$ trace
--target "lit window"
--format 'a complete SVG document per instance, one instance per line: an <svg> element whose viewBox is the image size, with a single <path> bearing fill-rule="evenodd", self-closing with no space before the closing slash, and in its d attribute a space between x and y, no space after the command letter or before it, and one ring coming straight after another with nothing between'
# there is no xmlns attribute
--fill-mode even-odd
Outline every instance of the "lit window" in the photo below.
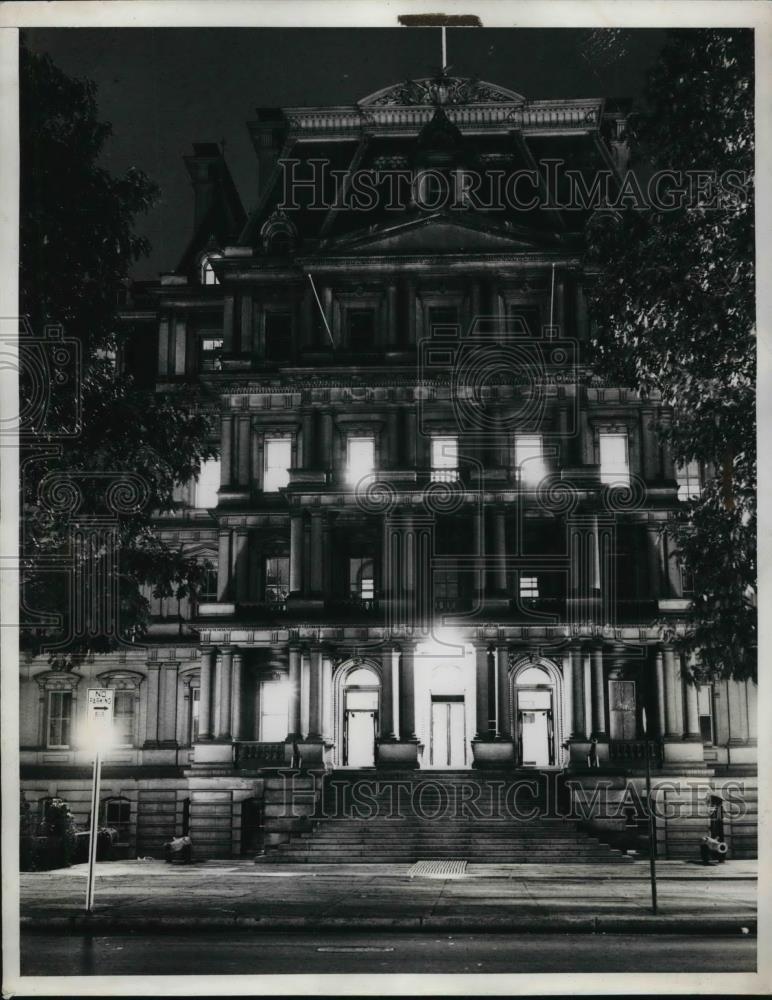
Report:
<svg viewBox="0 0 772 1000"><path fill-rule="evenodd" d="M263 492L275 492L289 484L289 472L291 465L291 439L287 437L280 438L265 438Z"/></svg>
<svg viewBox="0 0 772 1000"><path fill-rule="evenodd" d="M374 598L374 567L373 560L368 558L350 558L349 563L349 591L352 598L371 602Z"/></svg>
<svg viewBox="0 0 772 1000"><path fill-rule="evenodd" d="M113 724L114 742L117 747L134 746L135 699L132 691L114 691Z"/></svg>
<svg viewBox="0 0 772 1000"><path fill-rule="evenodd" d="M539 595L538 577L534 576L527 576L521 575L519 578L519 594L521 599L537 599Z"/></svg>
<svg viewBox="0 0 772 1000"><path fill-rule="evenodd" d="M627 435L622 433L601 433L599 437L600 459L600 472L601 482L607 485L622 486L628 486L630 480Z"/></svg>
<svg viewBox="0 0 772 1000"><path fill-rule="evenodd" d="M265 742L276 742L283 741L288 735L289 684L286 679L261 682L260 690L260 741Z"/></svg>
<svg viewBox="0 0 772 1000"><path fill-rule="evenodd" d="M72 711L72 693L68 691L50 691L48 697L48 711L47 744L48 748L69 748L71 737Z"/></svg>
<svg viewBox="0 0 772 1000"><path fill-rule="evenodd" d="M375 466L375 439L371 437L352 437L347 438L346 471L346 478L349 483L355 484L372 472Z"/></svg>
<svg viewBox="0 0 772 1000"><path fill-rule="evenodd" d="M460 595L458 574L454 571L446 570L440 570L433 573L434 595L434 603L436 611L453 611L458 609L458 603Z"/></svg>
<svg viewBox="0 0 772 1000"><path fill-rule="evenodd" d="M190 720L190 742L193 743L198 739L199 729L200 707L200 687L193 687L191 691Z"/></svg>
<svg viewBox="0 0 772 1000"><path fill-rule="evenodd" d="M216 507L218 502L218 491L220 486L221 464L219 459L210 459L202 463L201 470L195 484L194 499L194 507L205 509Z"/></svg>
<svg viewBox="0 0 772 1000"><path fill-rule="evenodd" d="M219 284L219 280L216 275L209 257L205 257L202 262L201 267L201 283L205 285L214 285Z"/></svg>
<svg viewBox="0 0 772 1000"><path fill-rule="evenodd" d="M279 557L266 557L265 562L265 602L284 604L289 593L289 558L285 556Z"/></svg>
<svg viewBox="0 0 772 1000"><path fill-rule="evenodd" d="M701 479L699 462L695 460L691 460L684 465L676 465L676 478L678 486L678 499L683 501L699 497L701 490Z"/></svg>
<svg viewBox="0 0 772 1000"><path fill-rule="evenodd" d="M538 484L544 477L546 473L543 456L542 440L540 435L524 435L518 434L515 438L515 460L521 482L527 484Z"/></svg>
<svg viewBox="0 0 772 1000"><path fill-rule="evenodd" d="M219 371L222 367L221 358L223 347L223 339L218 337L202 337L199 343L199 371Z"/></svg>
<svg viewBox="0 0 772 1000"><path fill-rule="evenodd" d="M431 440L431 480L442 482L452 482L458 478L458 442L456 437L442 436L434 436Z"/></svg>

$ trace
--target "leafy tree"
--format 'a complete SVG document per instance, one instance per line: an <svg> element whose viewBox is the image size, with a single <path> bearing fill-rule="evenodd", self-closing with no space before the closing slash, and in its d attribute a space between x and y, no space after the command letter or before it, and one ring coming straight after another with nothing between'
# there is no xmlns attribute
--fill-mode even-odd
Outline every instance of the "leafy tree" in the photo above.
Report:
<svg viewBox="0 0 772 1000"><path fill-rule="evenodd" d="M693 630L680 643L684 650L698 652L698 677L756 677L756 501L754 237L752 178L754 159L753 99L753 35L750 30L673 30L647 82L645 110L629 122L631 162L640 176L656 171L701 171L705 174L671 178L673 209L631 209L597 215L588 228L589 258L600 270L589 303L595 324L593 365L644 394L658 395L673 411L672 425L661 430L677 463L698 460L707 466L707 478L701 498L681 505L671 527L683 565L694 578ZM685 187L686 197L679 200L676 185Z"/></svg>
<svg viewBox="0 0 772 1000"><path fill-rule="evenodd" d="M139 169L132 168L122 177L112 176L100 163L112 127L99 120L93 82L67 77L47 55L34 53L22 45L20 66L21 218L20 251L20 303L31 332L21 337L20 413L37 415L22 450L22 641L33 653L55 642L71 652L102 651L139 634L147 624L149 606L140 589L149 584L157 596L183 596L202 580L203 568L162 542L152 530L153 512L174 508L173 489L198 474L202 461L215 455L210 439L211 419L200 387L164 394L145 389L115 363L127 331L122 330L116 312L131 265L149 250L147 242L132 231L136 217L153 205L158 190ZM62 436L74 413L73 365L61 387L53 377L55 363L41 379L36 364L51 355L43 334L48 326L60 327L64 338L78 342L80 423L75 436ZM117 581L117 593L104 592L105 582ZM35 395L44 391L46 412ZM98 526L107 518L111 527Z"/></svg>

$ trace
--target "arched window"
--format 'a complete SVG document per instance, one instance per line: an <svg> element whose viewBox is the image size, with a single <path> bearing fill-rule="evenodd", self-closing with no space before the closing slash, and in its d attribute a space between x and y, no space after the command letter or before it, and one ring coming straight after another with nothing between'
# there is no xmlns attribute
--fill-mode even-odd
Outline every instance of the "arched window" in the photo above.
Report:
<svg viewBox="0 0 772 1000"><path fill-rule="evenodd" d="M219 280L216 275L211 262L211 257L207 256L202 258L201 265L200 276L202 285L214 285L219 284Z"/></svg>

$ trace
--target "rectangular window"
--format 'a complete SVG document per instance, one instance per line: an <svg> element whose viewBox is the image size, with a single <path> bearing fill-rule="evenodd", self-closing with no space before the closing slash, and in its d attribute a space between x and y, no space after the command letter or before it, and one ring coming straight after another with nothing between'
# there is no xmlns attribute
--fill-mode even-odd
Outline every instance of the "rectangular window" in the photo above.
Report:
<svg viewBox="0 0 772 1000"><path fill-rule="evenodd" d="M221 358L223 347L223 338L210 337L204 336L199 343L199 370L203 372L219 371L222 367Z"/></svg>
<svg viewBox="0 0 772 1000"><path fill-rule="evenodd" d="M521 599L539 599L539 594L538 576L534 576L520 575L519 580L519 595Z"/></svg>
<svg viewBox="0 0 772 1000"><path fill-rule="evenodd" d="M534 435L516 434L515 439L515 461L520 482L524 484L533 485L538 484L544 477L546 473L543 456L542 439L540 435Z"/></svg>
<svg viewBox="0 0 772 1000"><path fill-rule="evenodd" d="M432 481L449 482L455 481L458 477L458 439L454 436L432 436L431 441L431 477Z"/></svg>
<svg viewBox="0 0 772 1000"><path fill-rule="evenodd" d="M700 730L703 743L710 744L714 744L713 711L713 690L712 685L702 685L698 690L698 706Z"/></svg>
<svg viewBox="0 0 772 1000"><path fill-rule="evenodd" d="M364 477L372 473L375 466L375 437L353 436L347 439L346 468L346 477L348 482L353 484L357 483Z"/></svg>
<svg viewBox="0 0 772 1000"><path fill-rule="evenodd" d="M266 557L265 562L265 602L283 605L289 593L289 557L281 556L277 557Z"/></svg>
<svg viewBox="0 0 772 1000"><path fill-rule="evenodd" d="M375 311L371 309L354 309L347 312L348 326L348 343L351 351L361 351L372 350L375 345Z"/></svg>
<svg viewBox="0 0 772 1000"><path fill-rule="evenodd" d="M209 459L202 463L201 470L195 483L194 494L194 504L196 508L207 509L216 507L218 502L218 491L220 486L221 468L220 459Z"/></svg>
<svg viewBox="0 0 772 1000"><path fill-rule="evenodd" d="M204 578L198 593L198 601L203 603L210 602L216 602L218 595L217 581L218 575L216 568L206 568Z"/></svg>
<svg viewBox="0 0 772 1000"><path fill-rule="evenodd" d="M132 691L116 691L114 695L113 724L114 745L119 747L134 746L135 697Z"/></svg>
<svg viewBox="0 0 772 1000"><path fill-rule="evenodd" d="M458 573L451 570L440 570L433 573L434 597L435 611L451 611L458 610L458 605L460 594Z"/></svg>
<svg viewBox="0 0 772 1000"><path fill-rule="evenodd" d="M48 748L69 748L71 739L72 707L72 693L68 691L50 691L48 697L48 721L47 744Z"/></svg>
<svg viewBox="0 0 772 1000"><path fill-rule="evenodd" d="M433 306L428 309L429 336L444 336L457 333L458 319L458 311L456 307L437 306Z"/></svg>
<svg viewBox="0 0 772 1000"><path fill-rule="evenodd" d="M266 312L265 317L265 361L279 363L289 361L292 355L292 321L290 312Z"/></svg>
<svg viewBox="0 0 772 1000"><path fill-rule="evenodd" d="M101 820L104 825L117 831L117 845L124 846L129 845L131 822L131 802L127 799L117 797L103 800L101 804Z"/></svg>
<svg viewBox="0 0 772 1000"><path fill-rule="evenodd" d="M289 684L286 679L276 681L262 681L260 688L260 741L265 742L275 742L282 741L286 738L288 730Z"/></svg>
<svg viewBox="0 0 772 1000"><path fill-rule="evenodd" d="M684 465L676 465L676 479L678 486L678 491L677 495L679 500L683 501L700 497L701 487L701 479L699 462L695 460L691 460Z"/></svg>
<svg viewBox="0 0 772 1000"><path fill-rule="evenodd" d="M372 559L360 557L349 558L349 595L354 599L365 601L372 601L375 595L374 588L374 565Z"/></svg>
<svg viewBox="0 0 772 1000"><path fill-rule="evenodd" d="M197 740L199 732L200 692L200 687L193 687L191 691L190 726L190 738L191 744Z"/></svg>
<svg viewBox="0 0 772 1000"><path fill-rule="evenodd" d="M608 485L625 486L629 485L629 464L627 435L623 433L612 433L608 432L599 434L600 464L600 470L601 482Z"/></svg>
<svg viewBox="0 0 772 1000"><path fill-rule="evenodd" d="M287 486L289 482L289 472L291 465L291 439L287 437L277 438L266 437L264 443L263 492L276 492L280 489Z"/></svg>

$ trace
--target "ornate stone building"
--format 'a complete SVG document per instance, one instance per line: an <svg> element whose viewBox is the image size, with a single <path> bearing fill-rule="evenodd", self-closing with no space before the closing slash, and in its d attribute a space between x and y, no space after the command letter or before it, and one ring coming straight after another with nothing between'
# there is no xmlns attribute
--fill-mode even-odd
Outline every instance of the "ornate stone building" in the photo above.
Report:
<svg viewBox="0 0 772 1000"><path fill-rule="evenodd" d="M358 776L430 771L441 782L467 770L476 775L566 774L580 790L606 779L617 795L640 780L648 752L657 782L671 780L670 796L742 778L746 806L754 801L755 686L732 683L696 688L682 678L680 658L666 637L688 628L691 583L681 573L666 528L675 505L699 488L700 468L677 469L655 432L668 410L591 374L581 358L589 333L581 232L593 206L576 204L600 176L613 196L625 166L624 115L601 100L531 101L502 87L442 75L385 89L349 107L262 109L249 125L260 181L259 204L247 219L219 147L200 143L185 160L196 200L194 234L175 272L134 288L122 315L134 333L124 362L162 389L202 380L220 414L219 458L179 494L178 508L157 518L161 536L211 566L207 585L192 601L153 600L153 628L144 642L75 666L31 660L22 665L22 779L29 800L63 796L82 822L88 813L89 760L77 737L89 686L116 688L116 741L104 770L105 815L131 854L158 854L165 839L189 831L199 857L220 857L290 844L300 814L290 808L280 769ZM662 849L672 855L695 852L705 821L663 824ZM754 820L747 810L728 832L737 855L754 851ZM318 784L300 779L308 798L301 814L319 809Z"/></svg>

